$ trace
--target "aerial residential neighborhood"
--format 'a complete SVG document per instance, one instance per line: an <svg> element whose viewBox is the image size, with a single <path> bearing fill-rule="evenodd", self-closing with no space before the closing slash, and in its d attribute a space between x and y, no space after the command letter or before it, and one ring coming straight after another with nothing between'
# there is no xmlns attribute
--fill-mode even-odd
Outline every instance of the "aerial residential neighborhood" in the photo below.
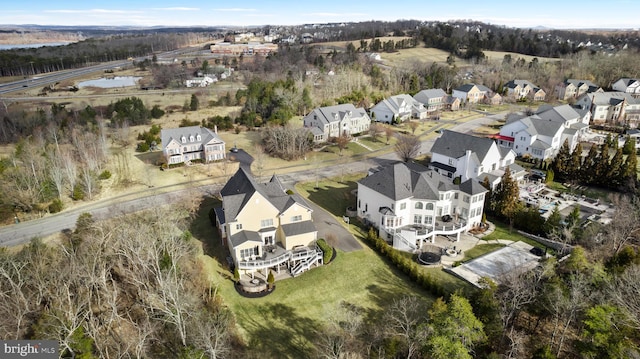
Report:
<svg viewBox="0 0 640 359"><path fill-rule="evenodd" d="M149 7L138 2L97 4L93 10L70 4L5 4L0 15L0 196L0 349L9 358L43 349L54 358L561 358L639 358L640 349L640 223L638 162L640 131L640 37L634 15L640 10L635 2L591 8L583 3L438 3L358 4L245 2L235 5L172 4L162 0ZM442 20L452 11L470 20Z"/></svg>

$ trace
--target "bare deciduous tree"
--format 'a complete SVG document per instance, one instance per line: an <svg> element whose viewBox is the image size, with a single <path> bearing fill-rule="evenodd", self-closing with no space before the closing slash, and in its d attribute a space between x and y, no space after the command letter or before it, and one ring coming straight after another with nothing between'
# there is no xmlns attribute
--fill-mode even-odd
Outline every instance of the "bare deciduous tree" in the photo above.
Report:
<svg viewBox="0 0 640 359"><path fill-rule="evenodd" d="M395 145L395 151L398 156L403 162L407 162L415 158L419 153L421 147L421 143L418 137L411 135L397 135L397 141Z"/></svg>
<svg viewBox="0 0 640 359"><path fill-rule="evenodd" d="M640 216L637 203L637 200L633 200L626 196L622 195L615 195L611 197L612 202L616 209L614 218L607 226L605 230L606 234L604 243L609 245L612 253L617 254L630 242L636 241L634 234L640 227L639 221Z"/></svg>
<svg viewBox="0 0 640 359"><path fill-rule="evenodd" d="M401 338L405 349L407 359L413 358L419 348L424 345L424 341L428 334L423 324L427 322L426 310L418 298L413 296L407 296L394 300L390 307L386 309L384 319L387 335L395 337Z"/></svg>

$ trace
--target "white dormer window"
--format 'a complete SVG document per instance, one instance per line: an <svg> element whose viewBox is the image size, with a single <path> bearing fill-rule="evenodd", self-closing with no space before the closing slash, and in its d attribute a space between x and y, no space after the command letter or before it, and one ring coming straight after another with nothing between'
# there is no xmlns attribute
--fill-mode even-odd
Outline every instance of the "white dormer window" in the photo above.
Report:
<svg viewBox="0 0 640 359"><path fill-rule="evenodd" d="M190 135L190 139L189 137L190 142L194 142L194 136L192 135Z"/></svg>
<svg viewBox="0 0 640 359"><path fill-rule="evenodd" d="M201 135L199 133L196 138L198 142L199 141L200 143L201 139Z"/></svg>
<svg viewBox="0 0 640 359"><path fill-rule="evenodd" d="M184 136L181 137L181 142L184 143L186 143L186 137Z"/></svg>

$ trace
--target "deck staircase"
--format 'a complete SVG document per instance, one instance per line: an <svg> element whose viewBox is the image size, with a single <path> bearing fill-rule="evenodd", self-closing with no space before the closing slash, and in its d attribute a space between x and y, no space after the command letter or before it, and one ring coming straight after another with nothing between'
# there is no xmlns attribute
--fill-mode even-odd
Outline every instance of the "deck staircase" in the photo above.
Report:
<svg viewBox="0 0 640 359"><path fill-rule="evenodd" d="M301 259L291 270L291 274L295 277L305 271L310 269L313 264L318 261L322 261L323 256L323 252L318 248L307 251L305 256L301 258L295 258L297 259Z"/></svg>

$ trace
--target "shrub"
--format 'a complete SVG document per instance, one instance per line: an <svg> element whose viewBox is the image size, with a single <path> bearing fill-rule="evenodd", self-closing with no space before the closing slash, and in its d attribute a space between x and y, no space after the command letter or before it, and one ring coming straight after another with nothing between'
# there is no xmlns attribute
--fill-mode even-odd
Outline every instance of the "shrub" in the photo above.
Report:
<svg viewBox="0 0 640 359"><path fill-rule="evenodd" d="M98 177L101 180L105 180L110 178L111 176L111 175L110 171L106 170L102 171Z"/></svg>
<svg viewBox="0 0 640 359"><path fill-rule="evenodd" d="M60 212L63 208L63 202L59 199L57 198L52 201L53 202L49 205L48 209L50 213L56 213Z"/></svg>
<svg viewBox="0 0 640 359"><path fill-rule="evenodd" d="M234 269L233 278L236 283L238 283L240 279L240 274L238 269L237 267Z"/></svg>
<svg viewBox="0 0 640 359"><path fill-rule="evenodd" d="M450 293L439 283L433 280L430 274L422 272L420 267L414 262L406 258L397 250L392 247L377 235L375 230L372 226L369 230L365 239L366 243L373 249L374 249L381 255L385 257L412 280L426 290L437 296L448 296Z"/></svg>
<svg viewBox="0 0 640 359"><path fill-rule="evenodd" d="M72 195L72 199L77 201L78 200L83 200L85 196L84 190L80 184L76 184L73 189Z"/></svg>
<svg viewBox="0 0 640 359"><path fill-rule="evenodd" d="M150 146L145 142L141 142L137 144L136 152L148 152L150 148Z"/></svg>
<svg viewBox="0 0 640 359"><path fill-rule="evenodd" d="M275 281L275 279L272 271L269 271L268 278L267 276L267 281L269 289L272 289Z"/></svg>
<svg viewBox="0 0 640 359"><path fill-rule="evenodd" d="M325 240L321 238L317 240L317 244L323 252L323 263L325 264L329 263L333 255L333 251L334 249L330 246L329 246Z"/></svg>

